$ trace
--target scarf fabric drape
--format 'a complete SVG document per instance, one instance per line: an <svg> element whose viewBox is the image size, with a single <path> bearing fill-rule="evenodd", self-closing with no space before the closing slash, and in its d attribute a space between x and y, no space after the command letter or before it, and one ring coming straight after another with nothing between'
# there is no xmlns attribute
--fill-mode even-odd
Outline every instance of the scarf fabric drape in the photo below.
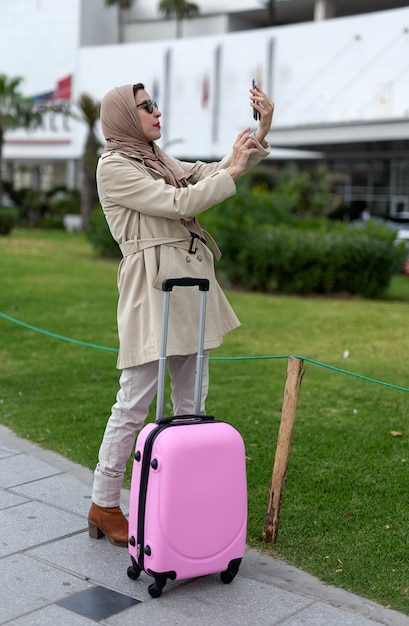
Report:
<svg viewBox="0 0 409 626"><path fill-rule="evenodd" d="M105 95L101 103L101 126L106 142L104 152L117 151L132 157L141 159L147 167L151 168L163 175L166 183L178 188L188 186L191 174L185 173L175 160L171 159L156 143L147 141L143 132L133 92L133 85L129 84L114 88ZM196 219L186 220L183 223L188 230L203 237L203 233Z"/></svg>

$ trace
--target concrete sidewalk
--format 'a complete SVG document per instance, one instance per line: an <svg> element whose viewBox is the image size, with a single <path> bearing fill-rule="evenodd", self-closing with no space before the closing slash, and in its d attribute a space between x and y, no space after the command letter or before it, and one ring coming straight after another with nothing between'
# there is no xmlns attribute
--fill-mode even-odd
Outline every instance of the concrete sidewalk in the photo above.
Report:
<svg viewBox="0 0 409 626"><path fill-rule="evenodd" d="M17 437L4 426L0 426L0 623L23 626L90 626L97 623L113 626L133 626L137 624L211 626L297 626L301 625L322 626L409 626L409 617L339 589L322 584L315 578L280 561L251 549L247 551L238 575L230 585L224 585L217 575L181 582L169 582L158 600L151 598L147 591L151 580L144 572L137 581L130 580L126 572L130 559L126 550L112 546L106 539L95 541L88 537L87 522L92 480L91 471ZM123 510L127 512L129 493L123 491Z"/></svg>

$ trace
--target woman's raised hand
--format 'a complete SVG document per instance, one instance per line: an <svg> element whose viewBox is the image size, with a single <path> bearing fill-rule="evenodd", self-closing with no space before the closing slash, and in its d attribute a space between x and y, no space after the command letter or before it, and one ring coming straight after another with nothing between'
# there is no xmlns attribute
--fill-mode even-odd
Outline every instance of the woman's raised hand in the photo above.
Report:
<svg viewBox="0 0 409 626"><path fill-rule="evenodd" d="M274 109L274 102L262 91L258 85L254 88L250 89L251 96L250 97L250 103L253 108L259 112L259 126L255 133L257 139L261 144L269 131L270 131Z"/></svg>
<svg viewBox="0 0 409 626"><path fill-rule="evenodd" d="M235 180L244 173L247 167L248 161L252 154L257 153L259 149L256 141L253 136L248 134L250 128L247 128L240 132L233 146L232 157L230 165L226 168L234 180Z"/></svg>

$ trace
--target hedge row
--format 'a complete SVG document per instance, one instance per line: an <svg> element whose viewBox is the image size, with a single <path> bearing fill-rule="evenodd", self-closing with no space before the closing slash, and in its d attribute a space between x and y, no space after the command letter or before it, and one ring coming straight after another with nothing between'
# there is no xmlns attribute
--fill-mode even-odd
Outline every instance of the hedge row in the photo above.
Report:
<svg viewBox="0 0 409 626"><path fill-rule="evenodd" d="M245 238L229 238L222 242L223 257L220 263L220 272L224 280L235 286L249 290L302 294L316 293L323 294L345 293L358 294L371 298L381 296L386 290L393 275L402 270L405 253L402 245L396 246L390 238L368 234L359 230L339 233L330 231L304 230L288 227L275 227L264 233L248 233Z"/></svg>

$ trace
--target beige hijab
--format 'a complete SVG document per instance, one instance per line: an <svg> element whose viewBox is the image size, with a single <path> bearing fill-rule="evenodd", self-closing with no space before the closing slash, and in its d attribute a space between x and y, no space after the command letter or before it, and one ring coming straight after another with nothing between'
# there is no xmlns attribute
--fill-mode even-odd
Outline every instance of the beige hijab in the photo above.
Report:
<svg viewBox="0 0 409 626"><path fill-rule="evenodd" d="M146 166L154 169L163 175L167 183L176 187L186 187L191 176L183 171L181 167L153 142L148 142L143 132L139 117L139 112L136 106L133 90L133 86L129 84L114 88L106 94L101 103L101 124L103 133L106 140L105 151L118 151L129 156L142 159Z"/></svg>

